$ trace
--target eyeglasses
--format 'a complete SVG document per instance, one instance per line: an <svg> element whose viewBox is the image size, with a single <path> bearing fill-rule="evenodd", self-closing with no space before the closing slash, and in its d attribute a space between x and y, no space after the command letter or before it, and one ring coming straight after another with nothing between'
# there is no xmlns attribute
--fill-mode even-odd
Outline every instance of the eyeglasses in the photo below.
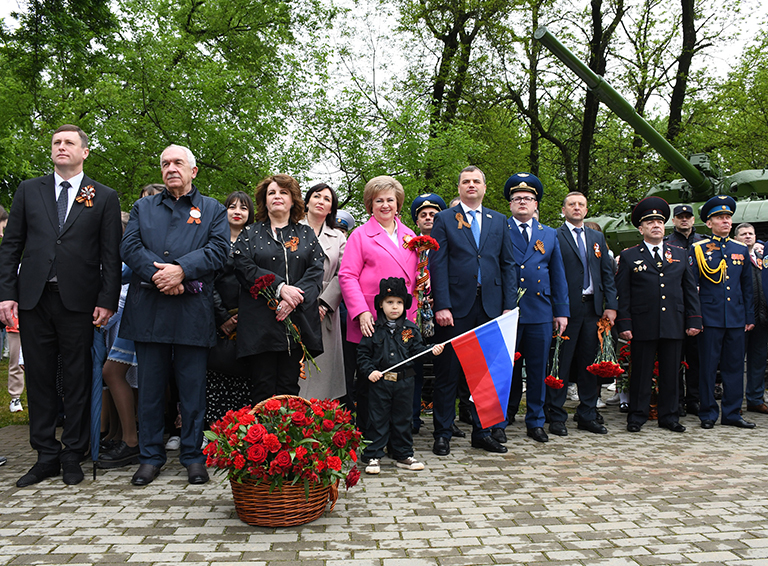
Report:
<svg viewBox="0 0 768 566"><path fill-rule="evenodd" d="M525 196L517 196L519 197L514 197L510 199L511 202L520 203L530 203L536 200L535 197Z"/></svg>

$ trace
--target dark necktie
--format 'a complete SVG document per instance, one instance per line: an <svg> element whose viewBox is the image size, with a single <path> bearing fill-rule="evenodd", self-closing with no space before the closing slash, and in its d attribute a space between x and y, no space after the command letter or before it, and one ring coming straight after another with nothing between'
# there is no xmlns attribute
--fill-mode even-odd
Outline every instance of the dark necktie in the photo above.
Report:
<svg viewBox="0 0 768 566"><path fill-rule="evenodd" d="M520 227L522 231L521 233L526 244L526 246L529 242L529 237L527 233L527 227L528 227L527 223L521 223Z"/></svg>
<svg viewBox="0 0 768 566"><path fill-rule="evenodd" d="M659 254L659 248L658 246L654 246L653 251L653 255L655 262L656 260L657 267L661 268L662 267L662 263L661 258Z"/></svg>
<svg viewBox="0 0 768 566"><path fill-rule="evenodd" d="M476 245L479 249L481 229L477 220L477 216L478 212L473 210L467 211L473 220L471 226L471 231L473 235ZM481 285L481 277L480 268L478 264L478 269L477 278L478 286Z"/></svg>
<svg viewBox="0 0 768 566"><path fill-rule="evenodd" d="M67 208L68 204L68 189L72 186L68 181L63 181L61 184L61 190L57 202L57 210L59 226L59 232L61 232L66 219Z"/></svg>
<svg viewBox="0 0 768 566"><path fill-rule="evenodd" d="M588 263L586 249L584 242L581 235L583 231L583 228L574 228L574 232L576 232L579 251L584 270L583 283L583 291L589 287L589 276Z"/></svg>

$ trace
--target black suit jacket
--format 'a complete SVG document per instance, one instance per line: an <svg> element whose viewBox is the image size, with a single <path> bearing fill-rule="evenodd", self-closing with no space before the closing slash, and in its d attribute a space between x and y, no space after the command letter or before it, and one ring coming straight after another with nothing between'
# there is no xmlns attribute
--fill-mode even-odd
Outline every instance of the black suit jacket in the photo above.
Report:
<svg viewBox="0 0 768 566"><path fill-rule="evenodd" d="M90 207L78 202L73 203L60 234L58 230L54 175L22 181L15 194L9 219L0 248L0 300L15 300L23 311L33 309L40 299L52 265L55 260L60 297L66 309L77 312L92 312L96 305L116 312L121 288L121 265L119 247L122 234L119 199L115 191L84 176L80 187L92 186L96 192Z"/></svg>
<svg viewBox="0 0 768 566"><path fill-rule="evenodd" d="M664 244L661 253L661 269L644 243L625 250L621 253L616 281L619 295L619 308L616 324L617 332L632 331L634 340L683 339L687 328L703 328L698 294L695 279L688 263L688 254L681 248Z"/></svg>
<svg viewBox="0 0 768 566"><path fill-rule="evenodd" d="M602 233L585 227L587 261L594 288L594 304L597 317L602 315L604 309L618 310L617 292L614 277L614 263L608 252L608 247ZM569 304L573 305L582 302L582 289L584 272L582 263L576 243L567 225L563 224L557 229L557 233L568 285L569 299Z"/></svg>

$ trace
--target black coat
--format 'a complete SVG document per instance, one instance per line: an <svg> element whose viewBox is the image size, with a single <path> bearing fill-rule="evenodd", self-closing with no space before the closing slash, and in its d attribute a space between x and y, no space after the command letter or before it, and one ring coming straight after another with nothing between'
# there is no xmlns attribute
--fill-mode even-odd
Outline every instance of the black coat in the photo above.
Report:
<svg viewBox="0 0 768 566"><path fill-rule="evenodd" d="M265 222L257 222L243 229L235 244L234 255L235 273L241 285L237 327L238 357L242 357L267 352L285 351L297 347L288 334L284 323L276 320L274 311L269 308L265 297L252 298L249 291L257 278L271 273L275 276L274 291L282 282L297 287L304 292L303 301L290 315L291 320L299 329L303 343L313 357L323 353L321 329L318 307L318 299L322 286L324 263L325 256L312 228L307 225L290 223L285 227L278 230L278 241L273 237L270 223L268 218ZM293 252L283 243L298 238L297 247Z"/></svg>
<svg viewBox="0 0 768 566"><path fill-rule="evenodd" d="M228 320L231 318L229 311L238 307L241 289L240 283L237 278L234 271L234 253L231 251L222 269L215 274L213 294L215 322L217 329Z"/></svg>
<svg viewBox="0 0 768 566"><path fill-rule="evenodd" d="M357 350L358 365L361 379L366 379L374 370L383 371L425 350L425 346L421 334L416 325L403 316L397 320L394 332L390 331L386 323L387 319L381 309L377 307L377 317L372 336L362 338ZM404 371L413 367L412 361L394 371Z"/></svg>
<svg viewBox="0 0 768 566"><path fill-rule="evenodd" d="M694 276L688 262L688 254L682 249L664 243L660 252L662 267L658 268L650 251L644 243L625 250L621 253L616 281L619 305L616 327L619 332L632 331L634 340L683 339L687 328L702 328L700 305Z"/></svg>

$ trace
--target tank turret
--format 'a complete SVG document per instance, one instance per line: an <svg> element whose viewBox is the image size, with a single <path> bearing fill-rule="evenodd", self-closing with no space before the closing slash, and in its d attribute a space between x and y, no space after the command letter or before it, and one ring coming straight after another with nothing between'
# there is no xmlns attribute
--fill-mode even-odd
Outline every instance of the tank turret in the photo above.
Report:
<svg viewBox="0 0 768 566"><path fill-rule="evenodd" d="M634 109L604 78L596 74L553 36L544 25L535 31L534 38L539 41L582 80L586 85L607 107L628 124L656 150L662 158L684 178L658 184L649 190L646 196L660 196L673 206L677 204L691 204L698 218L698 211L705 201L717 194L727 194L735 198L738 202L733 224L748 222L754 225L759 239L765 239L768 234L768 201L764 200L768 194L768 173L765 169L741 171L724 177L719 168L712 164L708 155L703 153L692 154L688 160L681 154L643 118ZM620 215L595 217L588 219L598 223L604 231L609 244L616 253L627 246L639 243L640 235L631 223L628 213ZM707 228L702 224L696 224L697 231L707 233ZM672 225L671 220L668 225L668 232Z"/></svg>

